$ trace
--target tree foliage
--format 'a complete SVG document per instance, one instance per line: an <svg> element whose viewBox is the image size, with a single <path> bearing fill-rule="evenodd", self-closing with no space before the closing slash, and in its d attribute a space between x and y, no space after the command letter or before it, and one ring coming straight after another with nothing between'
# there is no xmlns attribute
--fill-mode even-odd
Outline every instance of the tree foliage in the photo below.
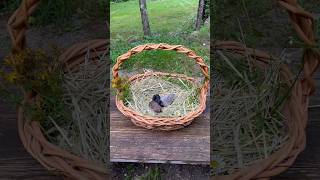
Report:
<svg viewBox="0 0 320 180"><path fill-rule="evenodd" d="M117 3L122 2L126 2L130 0L109 0L112 2Z"/></svg>

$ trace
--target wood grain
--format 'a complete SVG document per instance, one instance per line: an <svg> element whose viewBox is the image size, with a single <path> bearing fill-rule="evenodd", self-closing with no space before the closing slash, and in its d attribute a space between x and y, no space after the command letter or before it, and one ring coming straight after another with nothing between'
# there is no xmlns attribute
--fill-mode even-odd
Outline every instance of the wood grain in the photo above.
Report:
<svg viewBox="0 0 320 180"><path fill-rule="evenodd" d="M10 180L15 179L22 179L57 180L63 178L56 176L48 171L43 167L26 152L20 141L17 130L16 111L15 107L7 103L0 102L0 179L6 179Z"/></svg>
<svg viewBox="0 0 320 180"><path fill-rule="evenodd" d="M319 108L320 102L320 72L318 71L315 76L316 82L316 91L314 95L310 98L309 119L306 132L307 140L306 148L298 157L293 166L292 166L285 172L272 179L277 180L291 179L294 180L320 180L320 106Z"/></svg>
<svg viewBox="0 0 320 180"><path fill-rule="evenodd" d="M118 142L128 143L131 146L119 145L111 145L114 153L113 160L126 162L131 160L121 157L126 148L138 152L135 159L144 163L147 159L145 155L159 151L161 155L154 155L149 158L148 162L153 163L158 162L168 162L164 160L160 161L154 159L159 158L165 159L167 158L171 160L169 163L191 163L190 158L185 158L180 156L174 157L166 151L175 152L186 152L178 144L179 141L182 147L186 147L190 140L196 144L189 144L188 148L193 152L205 152L196 148L199 144L207 143L207 139L200 139L201 136L205 137L209 136L208 132L202 130L209 126L209 122L202 122L197 120L188 127L180 131L175 131L168 133L152 133L148 130L142 129L133 125L128 119L121 120L111 120L111 126L118 127L111 129L111 144L114 136L118 136ZM0 102L0 180L7 179L30 179L57 180L62 178L54 175L45 169L26 152L19 139L17 131L16 116L16 112L15 107L7 103ZM295 163L285 172L271 179L274 180L320 180L320 108L309 108L309 123L307 127L307 143L306 148L298 157ZM317 85L317 90L310 100L310 106L320 105L320 74L318 71L316 75ZM121 118L122 115L118 112L115 106L111 106L111 117ZM146 144L150 148L135 148L135 141L140 144ZM174 143L174 149L165 148L165 143ZM206 157L207 153L193 156L200 159ZM174 161L174 159L186 159L187 162ZM202 116L208 121L207 110ZM194 142L198 138L200 141ZM143 139L138 137L144 137ZM147 140L153 140L150 142ZM119 147L125 147L124 149Z"/></svg>
<svg viewBox="0 0 320 180"><path fill-rule="evenodd" d="M181 130L165 132L161 131L155 131L149 130L135 126L132 122L118 111L115 106L114 97L111 98L110 131L110 158L111 162L129 162L162 163L185 164L209 164L210 156L210 139L209 112L207 109L200 117L196 118L191 125Z"/></svg>

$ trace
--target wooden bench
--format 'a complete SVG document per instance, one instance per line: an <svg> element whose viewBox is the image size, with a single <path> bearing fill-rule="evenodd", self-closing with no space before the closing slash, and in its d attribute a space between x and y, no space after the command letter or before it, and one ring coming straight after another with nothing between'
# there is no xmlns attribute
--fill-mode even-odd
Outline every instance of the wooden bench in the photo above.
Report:
<svg viewBox="0 0 320 180"><path fill-rule="evenodd" d="M16 115L16 110L14 106L4 103L0 101L0 179L26 179L61 180L62 178L54 175L44 168L26 152L19 139L17 130ZM306 148L298 157L293 166L283 173L271 179L275 180L288 180L294 179L298 180L305 179L316 180L320 179L319 167L320 165L320 139L319 141L320 133L320 108L315 106L320 105L320 73L318 72L316 76L317 84L317 90L315 94L311 99L310 105L314 107L309 109L309 120L307 128L307 144ZM140 137L143 133L151 135L149 131L136 127L128 120L118 121L115 119L111 121L111 141L113 136L118 135L123 138L115 138L114 140L118 139L120 142L124 142L126 138L133 139L129 136L135 135L136 138ZM166 142L175 142L181 141L183 133L190 132L189 139L194 140L202 134L205 127L209 128L209 121L206 125L197 120L184 130L169 133L162 138ZM111 153L111 161L128 161L130 159L120 158L120 151ZM111 116L114 117L124 118L115 107L111 107ZM148 136L155 142L156 140L158 143L162 133L156 132L153 136ZM113 129L114 125L122 123L126 124L130 129L118 127L118 131ZM162 159L178 159L167 153L162 153L163 156L167 155L168 156ZM201 159L197 158L183 163L202 163L204 162L194 161ZM143 156L136 156L135 161L144 161L147 159L140 158ZM164 137L170 137L172 140L174 136L177 141L173 141L165 140ZM148 162L154 162L155 157L153 156L154 159L150 158ZM161 143L156 145L163 148L163 143ZM117 150L116 147L111 147L112 151ZM145 154L146 150L142 150L142 155ZM202 115L207 115L210 113L206 112ZM151 149L159 151L154 147ZM134 133L132 129L137 129ZM130 130L132 134L127 133ZM158 157L156 161L160 162ZM180 146L175 149L179 148L183 150ZM171 161L172 164L177 162ZM124 146L127 148L130 146ZM208 153L204 154L208 156ZM147 138L147 136L142 137ZM143 141L138 142L143 143ZM205 147L210 147L206 145ZM114 159L116 157L119 159Z"/></svg>
<svg viewBox="0 0 320 180"><path fill-rule="evenodd" d="M190 164L209 164L210 160L210 120L208 107L204 113L194 120L191 125L179 130L173 131L155 131L146 129L136 126L116 108L114 98L112 96L110 107L110 158L111 162L133 162L156 163Z"/></svg>

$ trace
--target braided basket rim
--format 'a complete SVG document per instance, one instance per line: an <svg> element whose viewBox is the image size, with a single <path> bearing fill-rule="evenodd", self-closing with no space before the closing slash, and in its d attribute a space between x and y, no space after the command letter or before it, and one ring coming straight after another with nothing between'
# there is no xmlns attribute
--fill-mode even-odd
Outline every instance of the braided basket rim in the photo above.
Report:
<svg viewBox="0 0 320 180"><path fill-rule="evenodd" d="M236 170L233 174L227 175L212 176L218 180L233 180L262 179L266 179L279 174L289 168L294 162L299 153L302 152L306 144L306 135L305 130L308 117L307 104L308 106L308 96L304 93L301 81L294 82L291 80L292 74L288 66L284 64L280 67L280 75L290 87L292 84L291 96L287 100L284 109L285 120L288 130L289 140L282 144L281 148L277 150L267 158L255 161L250 165ZM253 60L258 62L257 66L266 66L274 59L268 53L254 49L248 48L244 45L238 42L230 41L217 41L215 44L215 50L223 50L242 56L250 56Z"/></svg>
<svg viewBox="0 0 320 180"><path fill-rule="evenodd" d="M284 171L292 164L305 145L305 134L304 129L306 125L307 117L307 112L308 96L311 95L314 90L314 85L312 79L314 73L319 65L319 53L317 56L312 50L308 49L305 53L304 62L304 80L298 83L293 89L295 95L292 101L293 106L300 107L297 112L292 112L296 117L300 117L302 118L297 120L301 127L297 129L298 133L293 135L300 141L295 143L301 143L298 146L290 145L292 151L290 153L286 151L287 157L287 162L281 162L275 158L271 159L269 163L274 164L268 168L264 163L251 169L242 169L242 173L238 173L232 176L215 178L224 180L237 179L241 179L246 180L252 177L267 179ZM20 138L26 150L45 167L50 170L54 170L58 169L69 177L73 177L81 180L85 178L79 176L79 174L83 173L92 179L99 179L94 172L90 172L85 169L77 168L78 164L86 164L81 161L77 161L74 166L72 162L68 162L73 158L64 159L60 149L53 148L47 140L38 138L34 131L39 131L40 135L43 135L35 121L27 123L21 118L22 116L18 114L18 128ZM22 0L20 7L19 7L9 19L7 27L12 41L12 52L15 53L21 51L25 46L25 36L27 28L27 22L28 18L35 10L40 0ZM308 46L313 47L315 43L314 30L314 16L300 7L297 0L278 0L279 4L287 10L294 28L299 36ZM65 57L70 57L78 50L75 46ZM64 162L66 166L61 166Z"/></svg>
<svg viewBox="0 0 320 180"><path fill-rule="evenodd" d="M127 117L131 118L135 118L137 122L146 123L156 127L160 126L177 125L183 125L185 122L182 120L187 119L191 116L196 112L200 115L204 110L206 106L200 106L195 110L191 112L188 112L186 115L177 117L161 117L146 115L144 115L124 105L123 100L119 99L119 95L116 95L116 105L120 112L121 112ZM177 77L190 82L194 84L198 84L196 83L194 78L181 74L170 73L156 72L147 72L143 74L137 74L129 78L129 82L131 83L137 80L140 80L147 77L152 76L164 76ZM206 95L205 98L199 98L200 101L199 104L205 104L206 102ZM205 91L204 86L202 86L200 91ZM142 118L136 118L136 116L140 117ZM142 120L140 119L143 118Z"/></svg>
<svg viewBox="0 0 320 180"><path fill-rule="evenodd" d="M40 163L47 169L56 173L72 179L87 180L87 179L104 180L110 178L110 173L106 166L97 163L91 160L79 156L65 150L49 142L43 134L39 121L32 119L26 119L24 112L24 104L28 102L36 103L37 95L32 92L26 92L22 89L24 93L24 97L22 105L18 106L18 128L19 136L26 150ZM84 61L84 54L86 54L88 49L95 50L91 55L90 58L94 60L102 54L104 54L107 49L107 39L96 39L94 40L90 40L86 42L82 42L75 44L66 50L59 58L60 62L65 65L65 68L70 69L75 68Z"/></svg>
<svg viewBox="0 0 320 180"><path fill-rule="evenodd" d="M138 126L146 128L146 129L161 130L167 131L180 129L185 127L188 125L205 110L206 106L206 96L208 92L209 86L209 68L205 63L202 57L196 55L196 53L189 49L188 49L181 45L171 45L163 43L156 44L152 43L140 45L133 48L126 53L119 56L116 63L112 69L112 74L114 79L118 78L119 74L120 66L127 60L132 56L146 50L162 50L169 51L169 50L184 54L188 57L194 59L196 63L200 66L201 71L205 78L203 85L199 93L199 98L200 102L199 106L196 110L192 111L187 114L183 116L177 117L159 117L144 115L130 108L126 107L121 99L117 96L115 100L116 105L119 111L127 117L129 117L134 124ZM168 75L173 77L177 77L185 79L193 79L190 77L188 77L182 74L159 72L150 72L145 75L157 75L161 76ZM143 76L140 74L130 77L128 81L133 81L138 77Z"/></svg>

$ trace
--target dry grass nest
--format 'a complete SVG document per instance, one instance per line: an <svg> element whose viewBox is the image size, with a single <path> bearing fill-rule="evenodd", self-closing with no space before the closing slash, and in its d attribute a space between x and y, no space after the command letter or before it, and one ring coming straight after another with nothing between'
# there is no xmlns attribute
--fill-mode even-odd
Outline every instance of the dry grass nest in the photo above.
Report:
<svg viewBox="0 0 320 180"><path fill-rule="evenodd" d="M64 106L64 112L67 116L52 118L49 116L45 119L45 123L50 125L50 128L44 129L45 133L49 140L51 142L68 151L102 165L106 165L108 161L108 138L108 123L109 121L107 117L108 107L108 96L107 86L109 85L108 76L108 65L106 62L106 57L102 56L98 62L94 63L90 60L86 58L85 62L78 67L78 71L74 72L68 72L63 74L62 87L63 95L61 100Z"/></svg>
<svg viewBox="0 0 320 180"><path fill-rule="evenodd" d="M136 80L130 83L128 96L125 97L124 100L125 105L144 115L154 116L161 117L178 117L186 115L188 113L193 111L198 108L199 104L199 84L195 83L185 80L179 78L166 76L148 76L141 79ZM154 112L149 106L149 104L152 100L152 97L156 94L162 96L170 94L174 94L175 96L174 100L171 105L162 108L162 112L158 113Z"/></svg>
<svg viewBox="0 0 320 180"><path fill-rule="evenodd" d="M108 128L109 120L107 114L108 110L109 92L106 90L109 85L107 55L102 55L94 60L90 57L92 52L88 50L83 62L79 65L71 66L64 68L62 62L58 59L60 53L56 49L52 49L47 53L41 49L34 50L26 49L7 58L5 68L10 68L8 72L0 72L1 77L4 76L10 82L20 86L26 92L31 92L36 95L35 99L19 105L23 105L24 115L27 121L38 121L48 141L69 152L102 165L108 165L108 155L109 151L108 142L109 137ZM14 98L18 100L20 99L19 95L13 94ZM5 89L5 93L10 91ZM51 56L46 55L51 53Z"/></svg>
<svg viewBox="0 0 320 180"><path fill-rule="evenodd" d="M280 70L281 60L269 61L271 63L262 68L257 66L257 61L248 57L239 57L229 52L218 51L215 58L214 65L214 84L213 88L214 96L212 104L212 121L211 132L213 133L211 141L212 147L211 166L213 170L213 175L225 175L232 174L239 169L251 165L258 160L267 158L274 152L279 149L284 142L288 140L286 123L282 111L285 101L290 95L290 88L280 77Z"/></svg>

